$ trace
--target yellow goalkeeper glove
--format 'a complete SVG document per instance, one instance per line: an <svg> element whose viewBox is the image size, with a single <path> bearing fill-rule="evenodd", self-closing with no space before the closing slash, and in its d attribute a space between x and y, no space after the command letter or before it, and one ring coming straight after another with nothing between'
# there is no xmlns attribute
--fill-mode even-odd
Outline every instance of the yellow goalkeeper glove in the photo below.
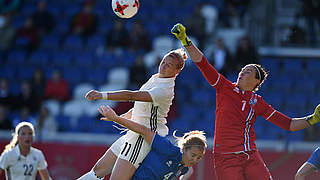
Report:
<svg viewBox="0 0 320 180"><path fill-rule="evenodd" d="M319 122L320 122L320 104L315 108L315 112L311 115L307 116L307 120L310 125L313 125Z"/></svg>
<svg viewBox="0 0 320 180"><path fill-rule="evenodd" d="M183 45L183 46L187 46L191 45L191 41L190 40L187 36L186 33L186 29L182 24L178 23L171 29L171 33L175 35L177 38L178 39L180 40Z"/></svg>

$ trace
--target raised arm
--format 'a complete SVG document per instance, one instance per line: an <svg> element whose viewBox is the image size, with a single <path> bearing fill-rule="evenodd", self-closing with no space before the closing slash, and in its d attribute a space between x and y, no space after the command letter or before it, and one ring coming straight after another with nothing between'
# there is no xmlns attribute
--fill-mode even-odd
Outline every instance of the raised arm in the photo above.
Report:
<svg viewBox="0 0 320 180"><path fill-rule="evenodd" d="M118 116L113 110L113 109L108 106L100 106L100 108L98 108L98 111L106 118L101 118L101 120L112 121L113 121L133 131L142 135L147 142L151 144L155 133L145 126L139 124L128 119Z"/></svg>
<svg viewBox="0 0 320 180"><path fill-rule="evenodd" d="M216 70L207 60L204 56L202 52L192 43L186 34L186 29L182 24L178 23L172 28L171 33L175 35L181 42L187 51L190 57L200 70L205 78L206 78L210 85L214 86L219 82L220 76L220 75Z"/></svg>
<svg viewBox="0 0 320 180"><path fill-rule="evenodd" d="M300 118L293 118L290 124L290 129L291 131L295 131L303 129L313 125L319 122L320 122L320 103L315 109L314 113L308 116Z"/></svg>
<svg viewBox="0 0 320 180"><path fill-rule="evenodd" d="M135 91L125 90L115 91L101 92L94 90L90 90L85 96L87 99L92 101L95 100L102 100L100 99L119 101L135 101L152 102L152 99L149 93L145 91Z"/></svg>
<svg viewBox="0 0 320 180"><path fill-rule="evenodd" d="M187 51L191 59L196 63L201 61L203 56L203 54L191 41L186 34L186 29L182 24L178 23L172 28L171 33L175 35L181 42Z"/></svg>

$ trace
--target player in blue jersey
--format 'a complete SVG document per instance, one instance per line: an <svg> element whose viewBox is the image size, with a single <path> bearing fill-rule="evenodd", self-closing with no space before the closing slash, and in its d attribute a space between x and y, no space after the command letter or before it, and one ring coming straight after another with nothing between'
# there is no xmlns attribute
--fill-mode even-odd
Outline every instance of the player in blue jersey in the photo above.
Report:
<svg viewBox="0 0 320 180"><path fill-rule="evenodd" d="M185 133L183 137L177 137L174 135L175 138L177 138L178 146L173 145L168 139L159 135L155 132L143 125L137 123L128 119L123 118L119 116L108 106L100 106L99 111L105 117L100 120L113 121L133 131L142 135L146 141L146 142L151 144L151 150L135 173L132 178L134 180L144 180L148 179L153 180L162 179L167 180L177 179L178 177L183 178L183 175L187 173L189 168L198 163L205 152L206 146L206 138L203 131L192 131Z"/></svg>
<svg viewBox="0 0 320 180"><path fill-rule="evenodd" d="M309 159L300 167L295 176L295 180L305 180L306 176L307 176L313 173L314 172L319 170L320 166L320 147L318 147L311 155Z"/></svg>

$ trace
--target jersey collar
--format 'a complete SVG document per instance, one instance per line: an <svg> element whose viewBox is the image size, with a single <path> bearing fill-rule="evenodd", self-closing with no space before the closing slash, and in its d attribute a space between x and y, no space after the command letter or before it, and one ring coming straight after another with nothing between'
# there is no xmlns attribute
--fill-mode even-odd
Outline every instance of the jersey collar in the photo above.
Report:
<svg viewBox="0 0 320 180"><path fill-rule="evenodd" d="M156 81L161 82L174 82L176 78L176 76L175 76L171 78L161 78L159 77L159 73L155 74L152 76L154 77Z"/></svg>

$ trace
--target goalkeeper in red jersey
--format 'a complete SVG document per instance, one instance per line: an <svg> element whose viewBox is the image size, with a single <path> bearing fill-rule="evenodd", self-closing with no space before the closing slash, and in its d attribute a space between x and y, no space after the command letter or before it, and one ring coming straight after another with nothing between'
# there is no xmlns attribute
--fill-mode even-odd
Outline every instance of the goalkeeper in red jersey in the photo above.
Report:
<svg viewBox="0 0 320 180"><path fill-rule="evenodd" d="M256 139L253 127L256 119L259 115L285 130L294 131L300 130L308 127L320 121L320 103L316 108L314 114L300 118L290 118L274 109L260 96L255 93L263 83L267 76L266 72L262 66L258 64L249 64L242 68L238 76L237 82L233 83L228 80L215 69L208 61L203 54L190 40L186 34L186 28L181 24L176 24L171 31L181 42L187 51L192 60L200 70L211 86L216 89L216 112L213 154L215 174L218 180L234 180L236 176L238 180L262 180L273 179L256 147L255 141Z"/></svg>

